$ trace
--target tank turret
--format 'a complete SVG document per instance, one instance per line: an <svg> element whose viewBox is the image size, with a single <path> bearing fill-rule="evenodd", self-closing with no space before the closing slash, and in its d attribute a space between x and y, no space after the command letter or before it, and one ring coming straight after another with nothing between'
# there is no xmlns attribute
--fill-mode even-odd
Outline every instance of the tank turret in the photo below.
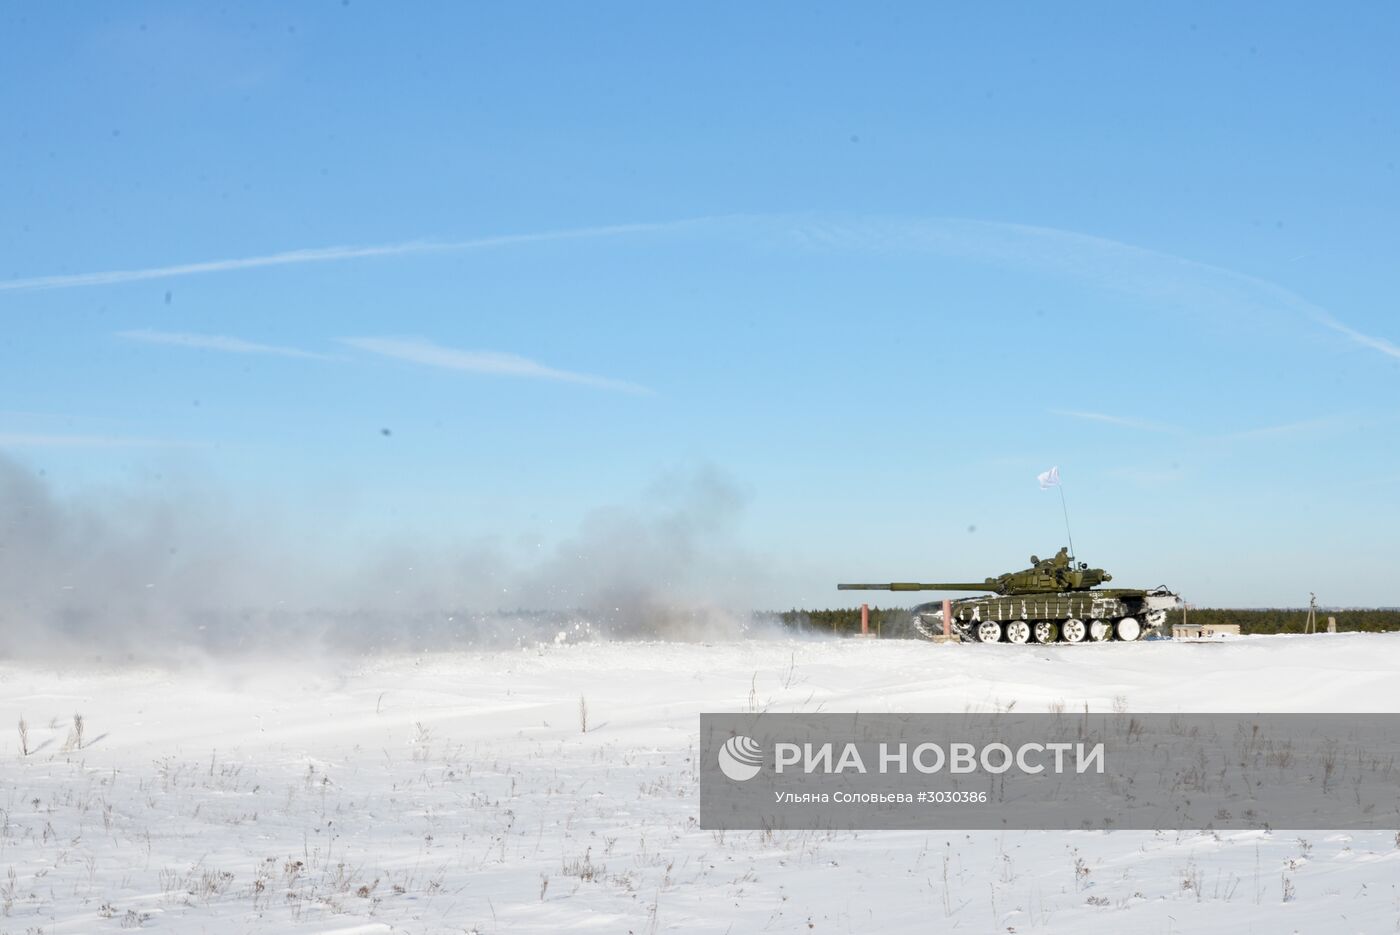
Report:
<svg viewBox="0 0 1400 935"><path fill-rule="evenodd" d="M1166 589L1107 589L1098 587L1113 579L1106 571L1075 560L1065 547L1048 560L1031 555L1029 568L986 578L983 582L935 582L845 583L836 585L841 590L930 591L980 591L991 596L962 598L951 603L951 631L962 639L983 642L1044 643L1118 639L1132 641L1159 631L1166 622L1166 609L1175 605L1179 598ZM914 608L914 627L929 636L943 630L943 610L940 604L927 604Z"/></svg>
<svg viewBox="0 0 1400 935"><path fill-rule="evenodd" d="M1007 572L995 577L988 577L982 583L954 582L921 583L909 582L893 582L885 584L845 583L836 585L841 590L940 591L968 591L989 592L1001 595L1016 595L1088 590L1113 579L1111 575L1102 569L1090 568L1087 563L1075 562L1065 547L1052 558L1043 560L1034 555L1030 557L1031 567L1020 571Z"/></svg>

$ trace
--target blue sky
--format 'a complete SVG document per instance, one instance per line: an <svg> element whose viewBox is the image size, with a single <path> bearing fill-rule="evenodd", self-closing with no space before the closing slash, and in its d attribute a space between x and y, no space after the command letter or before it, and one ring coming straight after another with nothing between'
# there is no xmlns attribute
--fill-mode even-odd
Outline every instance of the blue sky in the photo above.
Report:
<svg viewBox="0 0 1400 935"><path fill-rule="evenodd" d="M195 491L324 555L394 539L445 552L489 540L520 564L567 545L609 506L645 513L695 476L720 477L742 504L710 546L753 561L753 591L776 606L836 604L839 578L981 577L1063 544L1059 500L1035 487L1035 473L1059 464L1082 558L1109 567L1121 583L1170 584L1200 604L1356 604L1400 604L1394 572L1400 497L1400 263L1400 121L1400 8L1382 3L1329 11L1306 5L985 5L958 10L927 5L446 5L414 12L359 1L294 5L8 6L0 16L0 206L0 450L70 498Z"/></svg>

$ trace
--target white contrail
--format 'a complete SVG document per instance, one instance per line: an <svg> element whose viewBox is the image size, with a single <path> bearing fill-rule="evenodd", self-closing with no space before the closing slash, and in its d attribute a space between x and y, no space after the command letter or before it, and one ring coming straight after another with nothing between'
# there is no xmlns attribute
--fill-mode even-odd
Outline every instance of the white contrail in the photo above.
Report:
<svg viewBox="0 0 1400 935"><path fill-rule="evenodd" d="M289 251L259 256L216 260L150 268L34 277L0 281L0 291L30 291L106 285L266 267L412 254L474 250L553 241L606 237L674 228L694 221L627 224L510 235L502 235L449 242L413 241L395 244L364 246L340 246Z"/></svg>
<svg viewBox="0 0 1400 935"><path fill-rule="evenodd" d="M1395 358L1400 358L1400 347L1393 343L1383 338L1363 333L1339 321L1327 313L1319 313L1314 317L1322 324L1348 337L1356 343Z"/></svg>
<svg viewBox="0 0 1400 935"><path fill-rule="evenodd" d="M1341 321L1316 303L1270 280L1220 266L1103 237L1068 230L1024 224L951 218L834 220L795 217L787 233L796 244L814 250L850 249L877 252L920 251L1063 275L1153 301L1172 300L1187 308L1207 303L1234 308L1271 319L1284 310L1315 321L1359 345L1399 359L1400 346L1384 338L1362 332Z"/></svg>
<svg viewBox="0 0 1400 935"><path fill-rule="evenodd" d="M1152 299L1177 298L1190 302L1212 292L1217 300L1265 312L1290 307L1360 345L1399 359L1400 347L1386 339L1360 332L1296 293L1267 280L1214 265L1105 238L1055 228L951 218L831 220L810 216L733 215L493 236L457 241L414 241L383 245L327 247L151 268L44 276L0 281L0 292L70 288L114 284L265 267L402 255L487 249L514 245L662 231L726 220L740 222L769 235L779 230L798 245L814 249L923 250L954 257L977 259L1013 266L1046 269Z"/></svg>
<svg viewBox="0 0 1400 935"><path fill-rule="evenodd" d="M497 376L511 376L567 382L640 394L650 394L652 390L636 384L589 374L556 369L519 355L490 351L453 349L418 338L368 337L340 338L341 343L369 352L422 365Z"/></svg>
<svg viewBox="0 0 1400 935"><path fill-rule="evenodd" d="M160 344L233 353L272 355L304 359L333 360L329 355L283 346L262 344L231 336L147 330L129 330L115 333L118 337L145 343Z"/></svg>

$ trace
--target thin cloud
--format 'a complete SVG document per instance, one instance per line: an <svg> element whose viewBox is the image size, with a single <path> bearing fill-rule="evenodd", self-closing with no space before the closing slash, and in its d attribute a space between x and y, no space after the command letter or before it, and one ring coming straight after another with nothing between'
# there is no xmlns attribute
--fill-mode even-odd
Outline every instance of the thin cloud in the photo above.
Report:
<svg viewBox="0 0 1400 935"><path fill-rule="evenodd" d="M34 277L0 281L0 291L32 291L108 285L268 267L343 261L353 259L474 250L553 241L587 239L664 230L690 224L696 221L669 222L616 225L510 235L502 235L457 241L414 241L383 245L359 246L339 246L295 250L258 256L215 260L168 266Z"/></svg>
<svg viewBox="0 0 1400 935"><path fill-rule="evenodd" d="M1176 483L1185 479L1186 473L1180 468L1145 468L1126 467L1110 469L1105 471L1106 476L1121 478L1144 487L1157 487L1172 483Z"/></svg>
<svg viewBox="0 0 1400 935"><path fill-rule="evenodd" d="M263 344L229 336L146 330L117 331L117 336L129 340L152 344L158 344L242 354L255 354L321 360L332 359L329 355L283 346Z"/></svg>
<svg viewBox="0 0 1400 935"><path fill-rule="evenodd" d="M1052 409L1047 411L1053 415L1141 430L1155 432L1175 432L1179 430L1172 426L1131 418L1122 417L1101 413L1085 411Z"/></svg>
<svg viewBox="0 0 1400 935"><path fill-rule="evenodd" d="M1348 416L1331 416L1240 430L1213 435L1188 434L1182 429L1174 426L1094 412L1052 409L1047 411L1053 415L1147 431L1181 435L1189 441L1260 441L1310 436L1345 429L1355 425L1355 420Z"/></svg>
<svg viewBox="0 0 1400 935"><path fill-rule="evenodd" d="M479 374L559 381L638 394L651 394L651 390L637 384L589 374L557 369L519 355L490 351L463 350L446 347L419 338L357 337L340 339L341 343L368 352L417 364Z"/></svg>
<svg viewBox="0 0 1400 935"><path fill-rule="evenodd" d="M1325 417L1255 428L1231 433L1222 437L1231 440L1258 440L1283 439L1320 434L1348 427L1354 423L1352 419L1341 417Z"/></svg>
<svg viewBox="0 0 1400 935"><path fill-rule="evenodd" d="M0 448L18 448L51 447L68 448L185 447L195 447L194 443L167 439L100 435L0 433Z"/></svg>

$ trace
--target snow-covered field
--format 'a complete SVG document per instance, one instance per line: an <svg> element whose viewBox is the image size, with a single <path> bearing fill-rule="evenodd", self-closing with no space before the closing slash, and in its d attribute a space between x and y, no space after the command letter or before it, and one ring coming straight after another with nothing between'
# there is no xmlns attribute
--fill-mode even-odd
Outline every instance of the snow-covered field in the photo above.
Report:
<svg viewBox="0 0 1400 935"><path fill-rule="evenodd" d="M698 829L695 747L701 710L876 711L1048 710L1052 705L1140 711L1400 711L1400 634L1253 638L1215 645L1157 643L1046 648L952 646L896 641L770 639L714 643L593 643L518 650L342 660L336 658L220 661L155 668L66 668L0 661L0 714L9 738L0 754L0 932L103 932L128 928L183 932L929 932L1400 932L1400 836L1384 833L1023 832L717 833ZM29 726L28 757L19 751L21 715ZM74 731L74 714L84 719L81 748Z"/></svg>

